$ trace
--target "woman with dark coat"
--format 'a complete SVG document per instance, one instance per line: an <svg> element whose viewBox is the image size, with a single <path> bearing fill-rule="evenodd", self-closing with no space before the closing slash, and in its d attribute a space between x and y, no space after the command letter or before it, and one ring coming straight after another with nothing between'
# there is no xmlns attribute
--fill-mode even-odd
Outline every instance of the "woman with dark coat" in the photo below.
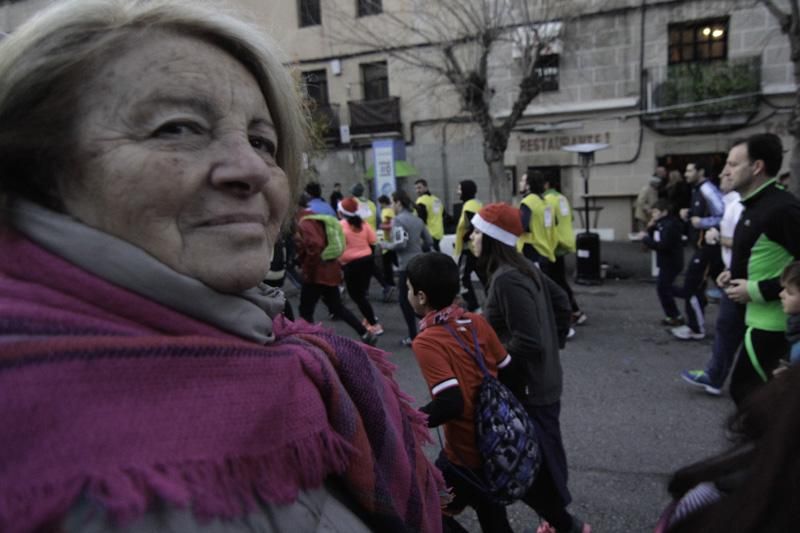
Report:
<svg viewBox="0 0 800 533"><path fill-rule="evenodd" d="M567 295L558 285L527 261L515 248L517 239L523 232L519 210L501 202L484 206L472 220L474 230L471 238L474 251L478 257L478 267L485 270L490 280L484 313L511 356L516 371L509 373L514 381L507 384L524 405L537 428L543 460L537 479L523 501L535 510L543 520L536 533L590 533L591 527L568 513L565 507L572 501L567 485L567 462L562 440L559 420L562 389L562 371L558 349L563 346L571 319L571 308Z"/></svg>

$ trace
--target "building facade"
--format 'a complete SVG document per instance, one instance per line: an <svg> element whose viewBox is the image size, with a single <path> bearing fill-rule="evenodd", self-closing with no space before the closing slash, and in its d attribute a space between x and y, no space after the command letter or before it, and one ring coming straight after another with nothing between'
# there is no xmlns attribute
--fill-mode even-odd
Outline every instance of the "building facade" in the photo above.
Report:
<svg viewBox="0 0 800 533"><path fill-rule="evenodd" d="M632 227L632 202L658 164L682 172L688 162L701 161L715 177L722 169L731 140L764 131L780 134L788 151L793 146L787 127L796 90L788 40L768 11L758 3L733 0L589 0L557 3L559 10L543 9L548 0L538 0L543 23L555 34L549 53L539 60L542 91L528 106L512 132L504 162L513 191L517 176L536 169L547 174L571 200L576 209L589 203L592 226L602 228L605 238L625 239ZM328 191L336 181L345 187L367 179L372 163L372 142L378 138L402 141L406 159L449 207L458 202L456 187L462 179L474 179L484 200L488 199L489 181L480 130L468 121L452 85L424 68L406 63L360 36L348 35L351 21L359 21L377 35L391 27L387 21L401 12L413 30L416 0L229 0L230 7L245 14L280 43L314 105L315 123L322 142L308 158L308 167ZM489 59L493 114L500 121L510 113L519 83L519 54L513 39L501 39ZM10 32L48 0L27 0L0 4L0 30ZM576 156L560 149L567 144L606 143L610 148L597 153L590 172L588 199ZM396 46L438 52L411 30L407 35L393 35ZM414 177L398 179L399 186L412 190ZM511 36L521 28L509 28Z"/></svg>

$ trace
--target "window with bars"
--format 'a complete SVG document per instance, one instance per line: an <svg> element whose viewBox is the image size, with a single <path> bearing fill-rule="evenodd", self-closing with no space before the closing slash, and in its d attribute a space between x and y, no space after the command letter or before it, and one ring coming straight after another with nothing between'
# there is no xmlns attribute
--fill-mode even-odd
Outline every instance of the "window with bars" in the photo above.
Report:
<svg viewBox="0 0 800 533"><path fill-rule="evenodd" d="M388 71L386 62L377 62L373 63L360 64L364 93L364 100L379 100L389 98L389 94Z"/></svg>
<svg viewBox="0 0 800 533"><path fill-rule="evenodd" d="M357 16L361 17L363 16L374 15L382 13L382 0L357 0Z"/></svg>
<svg viewBox="0 0 800 533"><path fill-rule="evenodd" d="M669 64L701 62L727 59L728 39L728 18L723 18L670 24L668 28L669 41L668 60Z"/></svg>
<svg viewBox="0 0 800 533"><path fill-rule="evenodd" d="M559 54L548 54L540 56L534 69L536 72L540 81L540 90L543 92L559 91Z"/></svg>
<svg viewBox="0 0 800 533"><path fill-rule="evenodd" d="M312 26L321 24L320 0L298 0L299 22L300 27Z"/></svg>
<svg viewBox="0 0 800 533"><path fill-rule="evenodd" d="M329 105L327 74L325 69L302 72L303 85L306 95L311 99L315 101L318 107L323 107Z"/></svg>

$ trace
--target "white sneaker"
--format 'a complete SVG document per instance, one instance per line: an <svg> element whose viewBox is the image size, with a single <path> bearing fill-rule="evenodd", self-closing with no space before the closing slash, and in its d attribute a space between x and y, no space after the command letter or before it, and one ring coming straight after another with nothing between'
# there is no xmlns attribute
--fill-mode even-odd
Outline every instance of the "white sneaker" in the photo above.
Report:
<svg viewBox="0 0 800 533"><path fill-rule="evenodd" d="M701 332L697 333L693 331L687 326L683 325L670 330L671 334L675 337L682 340L701 340L705 338L705 333Z"/></svg>
<svg viewBox="0 0 800 533"><path fill-rule="evenodd" d="M576 335L576 331L574 328L570 327L567 334L566 339L571 339Z"/></svg>

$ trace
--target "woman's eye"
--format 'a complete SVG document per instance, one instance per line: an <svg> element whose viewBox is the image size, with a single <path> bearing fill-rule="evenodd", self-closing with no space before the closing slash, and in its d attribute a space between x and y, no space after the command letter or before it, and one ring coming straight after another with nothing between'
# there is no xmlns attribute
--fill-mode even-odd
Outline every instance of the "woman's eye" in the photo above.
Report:
<svg viewBox="0 0 800 533"><path fill-rule="evenodd" d="M251 146L257 150L264 152L274 157L276 154L276 146L274 142L267 138L259 136L250 136L249 139Z"/></svg>
<svg viewBox="0 0 800 533"><path fill-rule="evenodd" d="M158 137L163 136L171 136L173 137L198 134L202 133L202 127L196 123L184 121L177 122L170 122L158 127L154 133L154 136Z"/></svg>

